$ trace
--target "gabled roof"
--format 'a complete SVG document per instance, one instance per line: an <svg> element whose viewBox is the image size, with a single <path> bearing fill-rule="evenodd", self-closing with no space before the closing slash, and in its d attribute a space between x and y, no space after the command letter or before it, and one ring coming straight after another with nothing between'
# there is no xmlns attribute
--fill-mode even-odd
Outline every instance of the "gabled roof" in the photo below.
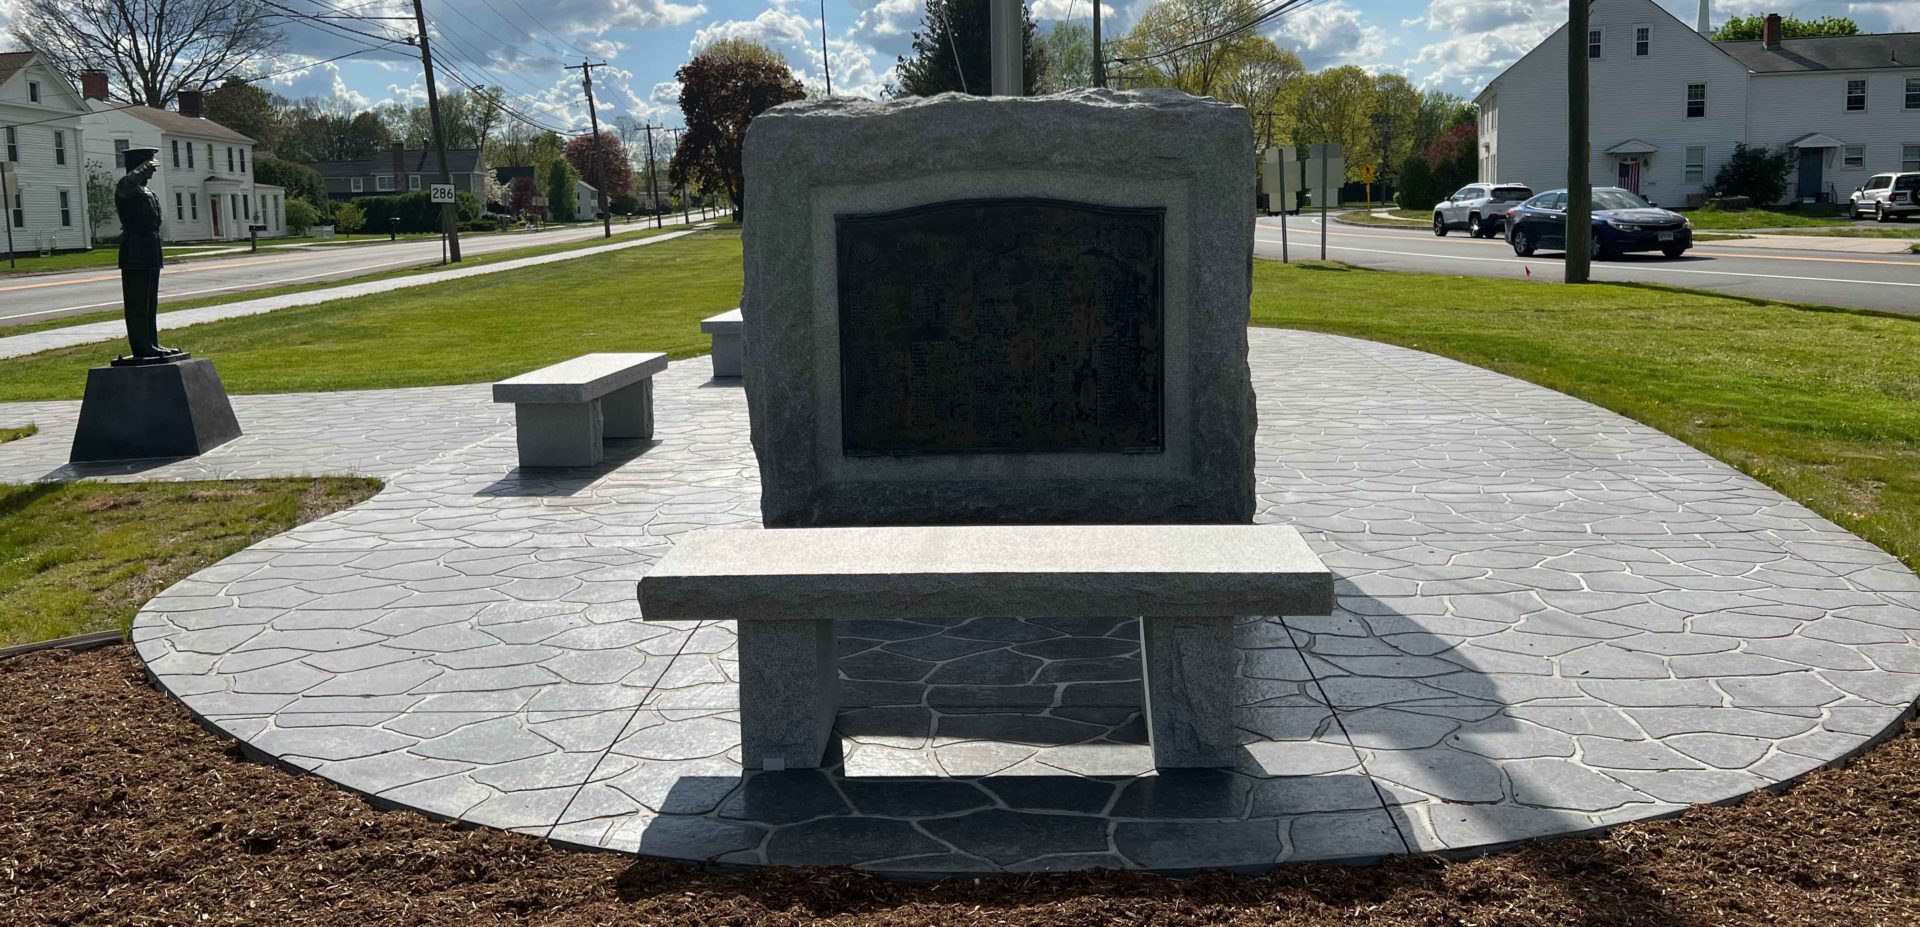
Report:
<svg viewBox="0 0 1920 927"><path fill-rule="evenodd" d="M1830 135L1823 133L1816 132L1803 135L1788 143L1785 147L1793 149L1812 149L1841 148L1846 147L1846 143Z"/></svg>
<svg viewBox="0 0 1920 927"><path fill-rule="evenodd" d="M383 150L368 158L344 160L304 162L326 178L344 178L393 173L393 156L391 150ZM409 149L403 152L403 164L408 173L432 174L438 172L439 159L431 150ZM450 149L446 151L449 171L453 173L472 173L479 169L482 153L477 149Z"/></svg>
<svg viewBox="0 0 1920 927"><path fill-rule="evenodd" d="M1605 154L1638 154L1653 153L1660 150L1658 146L1638 138L1633 138L1614 145L1606 149Z"/></svg>
<svg viewBox="0 0 1920 927"><path fill-rule="evenodd" d="M1920 33L1909 32L1844 36L1822 36L1787 38L1776 48L1767 48L1761 40L1715 43L1755 73L1778 73L1896 68L1920 68Z"/></svg>
<svg viewBox="0 0 1920 927"><path fill-rule="evenodd" d="M143 106L116 107L108 106L103 108L97 108L95 112L117 111L152 125L166 133L195 136L239 143L253 144L253 139L208 119L184 116L177 112Z"/></svg>

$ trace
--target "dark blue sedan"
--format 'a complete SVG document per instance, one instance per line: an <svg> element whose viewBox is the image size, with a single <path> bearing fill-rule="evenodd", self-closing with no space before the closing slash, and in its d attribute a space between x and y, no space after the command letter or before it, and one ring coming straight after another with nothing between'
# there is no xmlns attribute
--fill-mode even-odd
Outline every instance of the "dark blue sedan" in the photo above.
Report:
<svg viewBox="0 0 1920 927"><path fill-rule="evenodd" d="M1678 258L1693 245L1691 222L1677 213L1653 206L1637 195L1621 188L1595 188L1592 193L1590 255L1597 260L1628 252L1658 251L1670 258ZM1545 191L1508 211L1507 238L1517 255L1530 256L1537 250L1566 250L1566 189Z"/></svg>

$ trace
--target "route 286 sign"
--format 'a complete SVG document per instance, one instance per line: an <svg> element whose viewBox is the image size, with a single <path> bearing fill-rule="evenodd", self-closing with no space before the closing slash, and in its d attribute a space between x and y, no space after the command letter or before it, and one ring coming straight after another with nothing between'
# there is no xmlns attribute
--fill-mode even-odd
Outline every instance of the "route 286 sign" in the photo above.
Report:
<svg viewBox="0 0 1920 927"><path fill-rule="evenodd" d="M455 185L446 183L434 183L429 185L429 198L431 204L450 204L456 201Z"/></svg>

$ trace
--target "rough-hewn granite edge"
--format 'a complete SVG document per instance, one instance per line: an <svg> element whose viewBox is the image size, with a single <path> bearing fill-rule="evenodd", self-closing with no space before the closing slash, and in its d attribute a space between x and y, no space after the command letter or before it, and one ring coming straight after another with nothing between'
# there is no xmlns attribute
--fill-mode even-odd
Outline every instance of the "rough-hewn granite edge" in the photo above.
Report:
<svg viewBox="0 0 1920 927"><path fill-rule="evenodd" d="M751 202L743 232L746 274L741 309L746 328L744 379L763 487L763 520L769 526L932 523L1105 522L1246 523L1253 512L1253 449L1256 415L1246 358L1253 234L1254 170L1251 125L1244 109L1171 91L1088 91L1036 98L940 97L891 101L817 101L782 105L755 119L745 141L744 165ZM1057 479L999 483L823 483L817 471L812 398L821 385L812 366L814 260L831 260L810 232L812 188L995 169L1107 175L1141 185L1178 178L1188 186L1191 409L1169 396L1169 426L1189 428L1193 451L1188 479Z"/></svg>

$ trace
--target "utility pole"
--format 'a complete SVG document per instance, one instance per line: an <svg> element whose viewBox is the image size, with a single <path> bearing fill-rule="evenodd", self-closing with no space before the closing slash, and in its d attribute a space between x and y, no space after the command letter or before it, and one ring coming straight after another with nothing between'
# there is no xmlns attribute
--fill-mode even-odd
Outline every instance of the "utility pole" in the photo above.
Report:
<svg viewBox="0 0 1920 927"><path fill-rule="evenodd" d="M423 65L433 139L438 156L440 171L440 183L451 186L452 180L446 152L445 135L441 118L427 28L422 0L412 0L418 33L417 39ZM454 203L442 204L443 233L446 237L449 264L462 261Z"/></svg>
<svg viewBox="0 0 1920 927"><path fill-rule="evenodd" d="M823 71L826 85L826 94L829 99L833 96L830 63L828 56L828 41L827 28L825 19L824 0L820 0L820 17L822 40Z"/></svg>
<svg viewBox="0 0 1920 927"><path fill-rule="evenodd" d="M1106 88L1106 80L1102 49L1102 15L1101 8L1103 0L1093 0L1093 14L1091 39L1093 55L1091 74L1093 86L1097 88Z"/></svg>
<svg viewBox="0 0 1920 927"><path fill-rule="evenodd" d="M683 208L683 225L690 226L690 214L688 202L689 196L689 191L683 178L680 188L680 197ZM683 130L679 128L670 128L666 130L673 134L676 157L680 141L680 134Z"/></svg>
<svg viewBox="0 0 1920 927"><path fill-rule="evenodd" d="M1570 16L1567 34L1568 68L1567 72L1568 106L1567 198L1564 234L1565 240L1564 277L1566 284L1589 282L1591 258L1591 210L1589 98L1589 68L1588 49L1591 0L1570 0Z"/></svg>
<svg viewBox="0 0 1920 927"><path fill-rule="evenodd" d="M583 59L582 66L565 66L569 70L581 70L583 74L583 86L589 107L591 127L594 138L594 154L597 171L596 184L598 209L603 220L603 238L611 238L611 225L607 189L607 167L602 138L597 120L597 112L591 79L592 67L607 66L604 62L590 63Z"/></svg>
<svg viewBox="0 0 1920 927"><path fill-rule="evenodd" d="M656 128L664 129L665 127L655 127L649 124L644 127L646 133L648 186L650 199L649 209L653 216L656 229L662 227L662 221L660 216L654 162L654 152L651 132Z"/></svg>

